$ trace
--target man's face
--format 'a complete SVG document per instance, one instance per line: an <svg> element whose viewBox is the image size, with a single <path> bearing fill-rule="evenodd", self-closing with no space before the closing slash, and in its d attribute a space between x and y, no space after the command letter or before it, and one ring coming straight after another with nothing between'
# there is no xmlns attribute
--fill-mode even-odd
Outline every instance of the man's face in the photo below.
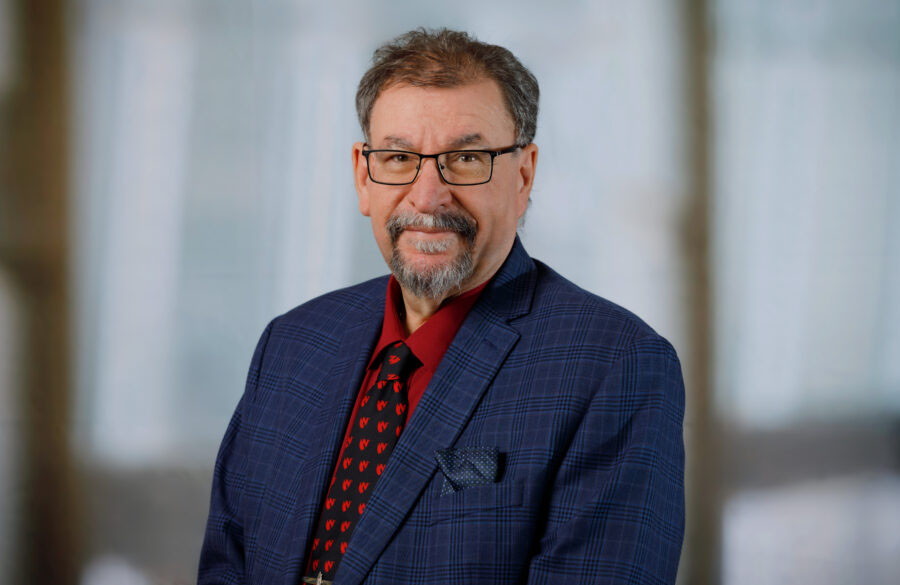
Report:
<svg viewBox="0 0 900 585"><path fill-rule="evenodd" d="M440 298L473 288L494 274L511 249L519 219L526 211L537 155L537 146L530 145L513 153L495 157L491 181L482 185L459 186L446 184L440 176L434 159L424 159L415 183L399 186L381 185L370 180L362 142L353 145L354 174L361 212L371 218L376 241L385 259L402 285L411 278L419 283L435 281L431 296ZM514 123L506 109L500 87L492 80L480 80L460 87L438 88L397 85L382 91L374 104L370 119L370 149L395 149L431 154L458 149L500 150L516 143ZM461 282L445 291L447 274L461 276ZM408 292L422 296L422 288Z"/></svg>

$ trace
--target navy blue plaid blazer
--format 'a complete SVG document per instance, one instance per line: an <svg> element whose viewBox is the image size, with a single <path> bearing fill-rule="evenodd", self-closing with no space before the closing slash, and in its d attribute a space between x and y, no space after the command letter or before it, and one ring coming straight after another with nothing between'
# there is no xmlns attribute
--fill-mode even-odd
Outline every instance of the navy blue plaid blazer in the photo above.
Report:
<svg viewBox="0 0 900 585"><path fill-rule="evenodd" d="M335 585L623 583L674 584L684 531L683 452L682 432L684 393L680 363L671 345L631 313L570 283L545 265L530 258L517 238L511 253L466 318L407 425L355 529L335 578ZM386 276L316 298L274 319L265 329L253 355L245 391L228 426L216 460L207 528L199 565L199 585L243 584L294 585L301 583L308 547L370 352L380 332L386 288ZM437 454L497 453L496 472L484 481L449 485Z"/></svg>

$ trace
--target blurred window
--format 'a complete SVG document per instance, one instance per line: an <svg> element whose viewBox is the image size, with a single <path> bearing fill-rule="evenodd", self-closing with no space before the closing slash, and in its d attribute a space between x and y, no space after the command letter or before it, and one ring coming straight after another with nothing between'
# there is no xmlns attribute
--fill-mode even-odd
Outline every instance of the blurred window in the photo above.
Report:
<svg viewBox="0 0 900 585"><path fill-rule="evenodd" d="M896 533L900 493L897 489L897 439L900 404L900 138L900 3L875 0L802 2L719 0L711 4L715 51L712 62L714 174L713 189L716 398L721 427L729 440L725 456L726 498L723 513L723 574L726 585L761 583L895 583L900 570Z"/></svg>
<svg viewBox="0 0 900 585"><path fill-rule="evenodd" d="M523 10L520 2L466 0L449 5L417 2L255 2L248 0L78 0L73 8L74 244L77 387L77 441L86 483L91 534L85 585L144 570L155 581L182 581L193 577L208 500L209 479L217 447L240 395L255 342L269 319L317 295L388 272L367 222L358 211L349 158L351 143L362 138L354 108L355 88L376 45L417 26L451 26L511 48L537 76L543 90L537 142L542 148L531 210L522 234L527 250L586 288L628 306L666 335L685 357L679 219L686 181L679 151L684 132L678 5L667 1L538 3Z"/></svg>

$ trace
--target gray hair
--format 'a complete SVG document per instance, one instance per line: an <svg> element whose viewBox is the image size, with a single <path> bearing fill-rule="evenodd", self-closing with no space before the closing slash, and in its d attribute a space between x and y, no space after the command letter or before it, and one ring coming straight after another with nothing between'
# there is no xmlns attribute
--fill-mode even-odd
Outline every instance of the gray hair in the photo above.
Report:
<svg viewBox="0 0 900 585"><path fill-rule="evenodd" d="M457 87L481 78L492 79L498 84L505 99L507 109L515 125L517 144L524 146L532 142L536 132L539 96L538 82L532 73L506 48L481 42L464 32L445 29L430 29L421 28L403 34L375 50L372 65L360 81L356 96L357 115L363 132L368 142L372 107L382 90L399 83L422 87Z"/></svg>

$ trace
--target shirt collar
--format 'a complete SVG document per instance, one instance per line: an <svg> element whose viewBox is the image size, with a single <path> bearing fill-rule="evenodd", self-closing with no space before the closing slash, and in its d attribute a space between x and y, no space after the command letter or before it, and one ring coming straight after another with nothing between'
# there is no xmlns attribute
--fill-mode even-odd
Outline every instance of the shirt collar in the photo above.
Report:
<svg viewBox="0 0 900 585"><path fill-rule="evenodd" d="M425 368L432 371L436 370L439 363L468 313L489 281L446 301L429 319L410 335L406 335L404 320L404 307L400 286L392 274L388 282L382 331L369 363L369 369L379 365L378 357L385 347L399 340L404 341L411 351L422 363Z"/></svg>

